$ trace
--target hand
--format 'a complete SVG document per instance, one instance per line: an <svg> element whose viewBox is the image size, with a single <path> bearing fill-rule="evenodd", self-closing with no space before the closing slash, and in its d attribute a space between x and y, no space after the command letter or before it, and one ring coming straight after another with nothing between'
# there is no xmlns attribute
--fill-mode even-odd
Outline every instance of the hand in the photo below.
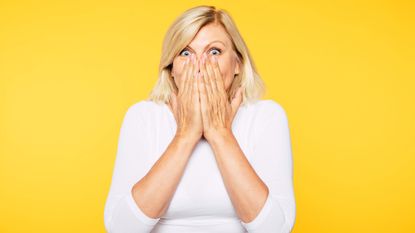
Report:
<svg viewBox="0 0 415 233"><path fill-rule="evenodd" d="M178 90L178 94L174 93L171 94L171 98L169 102L169 105L173 112L177 123L177 128L176 135L187 137L189 137L197 141L203 136L203 126L200 108L199 93L197 86L197 77L198 65L196 62L196 60L192 54L186 61L183 70Z"/></svg>
<svg viewBox="0 0 415 233"><path fill-rule="evenodd" d="M198 87L200 93L200 97L203 126L203 136L208 140L212 139L222 132L227 131L232 132L232 123L238 109L242 101L242 86L238 89L234 97L229 101L217 60L213 55L209 58L205 53L202 58L200 67L201 71L201 78L199 78Z"/></svg>

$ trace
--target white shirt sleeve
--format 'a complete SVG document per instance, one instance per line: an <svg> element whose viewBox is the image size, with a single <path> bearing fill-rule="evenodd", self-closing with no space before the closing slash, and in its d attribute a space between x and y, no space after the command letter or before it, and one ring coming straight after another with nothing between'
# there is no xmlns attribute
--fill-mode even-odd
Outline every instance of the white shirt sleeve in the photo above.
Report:
<svg viewBox="0 0 415 233"><path fill-rule="evenodd" d="M260 177L268 187L269 191L266 201L256 218L250 222L246 223L241 220L241 223L249 233L290 233L294 224L296 212L296 207L293 189L292 158L291 142L288 121L285 111L277 102L269 100L265 106L265 117L261 126L255 137L251 164Z"/></svg>
<svg viewBox="0 0 415 233"><path fill-rule="evenodd" d="M108 233L147 233L151 231L160 218L152 218L146 215L138 206L132 196L132 187L138 181L147 173L149 168L146 164L146 160L149 152L149 145L146 138L146 133L139 115L140 105L144 102L139 102L129 107L124 117L120 131L117 153L109 193L105 204L104 217L105 228Z"/></svg>

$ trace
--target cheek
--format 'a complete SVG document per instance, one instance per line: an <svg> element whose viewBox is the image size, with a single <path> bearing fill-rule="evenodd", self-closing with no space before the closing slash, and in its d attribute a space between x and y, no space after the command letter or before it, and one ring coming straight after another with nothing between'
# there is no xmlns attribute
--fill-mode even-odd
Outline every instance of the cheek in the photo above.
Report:
<svg viewBox="0 0 415 233"><path fill-rule="evenodd" d="M182 69L182 65L181 64L178 60L174 60L173 62L172 73L178 75L176 74L180 74L180 70Z"/></svg>
<svg viewBox="0 0 415 233"><path fill-rule="evenodd" d="M222 76L223 81L226 89L228 89L232 83L234 78L234 65L235 65L230 58L226 57L228 58L224 59L218 60L219 64L220 72Z"/></svg>
<svg viewBox="0 0 415 233"><path fill-rule="evenodd" d="M223 79L228 79L233 77L233 66L231 61L230 60L230 59L225 59L218 61L220 63L218 63L220 71L221 74Z"/></svg>
<svg viewBox="0 0 415 233"><path fill-rule="evenodd" d="M176 76L175 77L175 78L179 78L180 77L182 72L183 72L184 64L184 62L180 60L175 60L173 63L172 71L172 75Z"/></svg>
<svg viewBox="0 0 415 233"><path fill-rule="evenodd" d="M218 63L219 67L220 70L222 75L229 75L231 73L233 65L231 58L229 56L225 56L223 57L218 59Z"/></svg>

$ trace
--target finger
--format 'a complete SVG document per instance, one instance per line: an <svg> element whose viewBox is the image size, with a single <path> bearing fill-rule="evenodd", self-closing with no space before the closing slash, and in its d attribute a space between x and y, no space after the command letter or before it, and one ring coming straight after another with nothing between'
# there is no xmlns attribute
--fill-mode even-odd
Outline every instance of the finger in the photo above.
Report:
<svg viewBox="0 0 415 233"><path fill-rule="evenodd" d="M206 57L204 56L202 60L202 63L201 68L203 84L202 85L204 89L206 97L208 102L212 100L212 91L210 83L208 79L208 74L206 68Z"/></svg>
<svg viewBox="0 0 415 233"><path fill-rule="evenodd" d="M175 107L177 103L176 100L177 102L177 98L176 93L172 92L171 93L170 98L170 102L173 108L174 107Z"/></svg>
<svg viewBox="0 0 415 233"><path fill-rule="evenodd" d="M219 65L216 57L212 56L212 65L213 71L215 75L216 84L219 91L224 92L225 92L225 86L223 80L223 78L221 74Z"/></svg>
<svg viewBox="0 0 415 233"><path fill-rule="evenodd" d="M192 99L195 100L195 98L198 98L197 78L198 78L198 65L199 61L196 61L196 58L194 64L193 73L191 78L192 80L192 89L191 96L192 94Z"/></svg>
<svg viewBox="0 0 415 233"><path fill-rule="evenodd" d="M188 95L190 90L193 76L194 66L194 57L192 53L189 63L190 63L190 65L188 71L186 73L185 80L185 84L183 89L183 93L184 95Z"/></svg>
<svg viewBox="0 0 415 233"><path fill-rule="evenodd" d="M204 74L205 73L201 72L199 77L198 78L198 86L200 102L200 108L202 115L206 116L207 110L208 97L206 92L206 88L204 83L204 79L203 78Z"/></svg>
<svg viewBox="0 0 415 233"><path fill-rule="evenodd" d="M192 96L193 100L197 103L195 104L199 104L199 91L198 84L200 77L199 78L200 74L198 72L193 80L193 83Z"/></svg>
<svg viewBox="0 0 415 233"><path fill-rule="evenodd" d="M216 85L215 76L210 59L212 58L206 57L206 69L209 77L208 78L212 91L212 94L217 93L218 90L217 89Z"/></svg>
<svg viewBox="0 0 415 233"><path fill-rule="evenodd" d="M192 80L191 79L193 71L194 62L193 59L193 55L190 56L188 71L187 69L186 76L184 77L185 81L185 84L183 93L186 94L188 93L190 89L190 85Z"/></svg>
<svg viewBox="0 0 415 233"><path fill-rule="evenodd" d="M186 74L188 70L190 65L190 61L189 57L187 57L184 64L183 68L182 75L180 82L179 88L180 92L182 92L185 85L185 80Z"/></svg>
<svg viewBox="0 0 415 233"><path fill-rule="evenodd" d="M192 81L191 79L192 90L190 94L191 94L193 100L195 96L195 94L196 94L198 90L197 89L197 66L195 63L191 77Z"/></svg>
<svg viewBox="0 0 415 233"><path fill-rule="evenodd" d="M192 68L190 71L189 76L188 74L189 82L189 86L188 84L189 91L188 93L190 98L193 100L194 90L195 76L194 74L195 66L194 62L196 61L193 61Z"/></svg>
<svg viewBox="0 0 415 233"><path fill-rule="evenodd" d="M233 113L235 113L239 107L242 102L243 99L243 95L242 94L244 89L242 88L244 87L240 87L237 91L235 95L232 99L231 104Z"/></svg>

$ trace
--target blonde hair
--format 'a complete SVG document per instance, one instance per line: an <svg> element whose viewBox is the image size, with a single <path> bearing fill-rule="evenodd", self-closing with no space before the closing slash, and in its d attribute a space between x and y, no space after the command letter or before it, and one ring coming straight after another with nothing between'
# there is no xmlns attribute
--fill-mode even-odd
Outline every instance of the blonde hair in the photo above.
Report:
<svg viewBox="0 0 415 233"><path fill-rule="evenodd" d="M155 86L151 92L148 99L157 103L163 102L167 104L170 98L172 92L177 93L178 89L171 74L174 59L192 40L200 29L207 24L213 23L222 25L228 34L232 42L233 50L240 65L240 72L234 78L230 87L227 92L229 100L233 97L235 93L240 86L244 88L242 105L254 101L259 100L265 92L265 86L257 71L248 49L229 13L225 10L221 9L217 9L213 6L201 5L187 10L174 21L168 30L164 38L162 48L161 58L159 66L159 77Z"/></svg>

